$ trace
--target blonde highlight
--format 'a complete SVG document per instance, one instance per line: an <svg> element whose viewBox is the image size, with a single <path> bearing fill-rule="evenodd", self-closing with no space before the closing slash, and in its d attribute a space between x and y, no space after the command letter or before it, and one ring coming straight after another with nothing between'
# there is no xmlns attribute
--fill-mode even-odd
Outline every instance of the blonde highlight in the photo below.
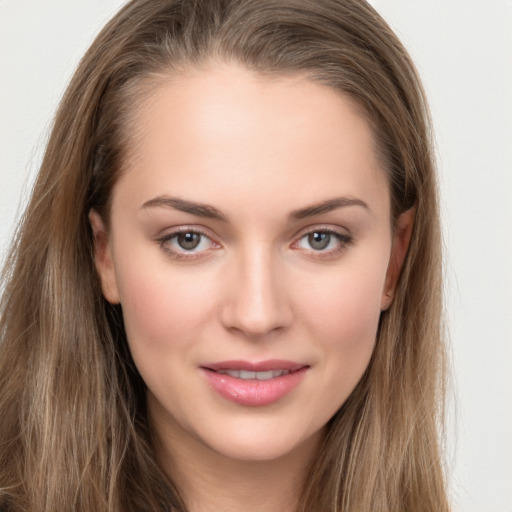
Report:
<svg viewBox="0 0 512 512"><path fill-rule="evenodd" d="M4 286L0 314L0 411L4 422L0 431L0 509L7 512L102 511L186 511L182 498L156 461L145 415L145 387L133 363L125 339L121 308L104 301L94 263L92 235L87 216L92 207L108 222L111 192L133 147L130 131L142 101L163 77L213 62L235 62L263 75L303 74L355 100L374 128L382 162L389 179L393 217L415 206L417 219L393 304L382 314L375 351L364 377L329 425L328 435L306 482L299 510L397 512L448 511L438 429L442 419L445 373L442 321L442 266L437 189L427 104L417 73L403 46L378 14L363 0L132 0L109 22L86 53L59 107L39 175L2 276Z"/></svg>

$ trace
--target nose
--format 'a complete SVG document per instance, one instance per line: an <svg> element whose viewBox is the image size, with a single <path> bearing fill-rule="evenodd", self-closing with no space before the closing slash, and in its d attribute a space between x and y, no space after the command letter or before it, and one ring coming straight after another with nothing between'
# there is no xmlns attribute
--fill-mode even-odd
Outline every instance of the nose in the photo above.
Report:
<svg viewBox="0 0 512 512"><path fill-rule="evenodd" d="M282 266L275 255L270 251L263 248L256 249L253 247L240 256L227 277L225 293L226 299L222 305L221 320L225 328L231 331L241 333L250 338L260 338L270 333L282 330L291 324L293 317L291 305L288 299L288 291Z"/></svg>

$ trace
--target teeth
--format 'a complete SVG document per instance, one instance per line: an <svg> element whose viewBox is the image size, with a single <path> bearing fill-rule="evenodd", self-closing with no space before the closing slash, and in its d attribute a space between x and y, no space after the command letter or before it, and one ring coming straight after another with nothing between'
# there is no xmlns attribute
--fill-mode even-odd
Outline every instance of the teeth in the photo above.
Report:
<svg viewBox="0 0 512 512"><path fill-rule="evenodd" d="M288 370L273 370L254 372L255 371L237 370L220 370L216 373L224 374L228 375L232 377L237 378L244 380L267 380L289 374L291 372Z"/></svg>
<svg viewBox="0 0 512 512"><path fill-rule="evenodd" d="M273 375L272 376L273 378L278 377L283 375L287 375L291 372L288 370L274 370L272 371Z"/></svg>
<svg viewBox="0 0 512 512"><path fill-rule="evenodd" d="M268 371L257 372L255 376L256 379L257 377L257 380L267 380L273 378L273 372L272 370L268 370Z"/></svg>

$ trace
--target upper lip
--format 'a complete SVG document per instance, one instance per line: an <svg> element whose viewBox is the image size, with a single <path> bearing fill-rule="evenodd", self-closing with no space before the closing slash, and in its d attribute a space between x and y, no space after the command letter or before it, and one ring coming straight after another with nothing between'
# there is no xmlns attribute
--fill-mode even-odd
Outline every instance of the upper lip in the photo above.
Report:
<svg viewBox="0 0 512 512"><path fill-rule="evenodd" d="M281 370L296 371L308 366L310 365L284 360L273 359L263 361L255 362L240 360L223 361L201 365L202 368L208 369L213 371L230 370L241 370L259 372L273 370Z"/></svg>

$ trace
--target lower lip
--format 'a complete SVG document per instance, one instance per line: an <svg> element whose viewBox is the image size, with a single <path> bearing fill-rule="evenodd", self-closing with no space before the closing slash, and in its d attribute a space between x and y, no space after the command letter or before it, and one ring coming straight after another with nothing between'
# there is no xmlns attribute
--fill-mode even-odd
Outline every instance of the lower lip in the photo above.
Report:
<svg viewBox="0 0 512 512"><path fill-rule="evenodd" d="M306 374L308 367L304 367L286 375L266 380L260 380L252 379L246 380L219 373L203 368L203 372L214 390L224 398L239 405L250 406L263 406L271 404L278 401L284 397L300 384Z"/></svg>

